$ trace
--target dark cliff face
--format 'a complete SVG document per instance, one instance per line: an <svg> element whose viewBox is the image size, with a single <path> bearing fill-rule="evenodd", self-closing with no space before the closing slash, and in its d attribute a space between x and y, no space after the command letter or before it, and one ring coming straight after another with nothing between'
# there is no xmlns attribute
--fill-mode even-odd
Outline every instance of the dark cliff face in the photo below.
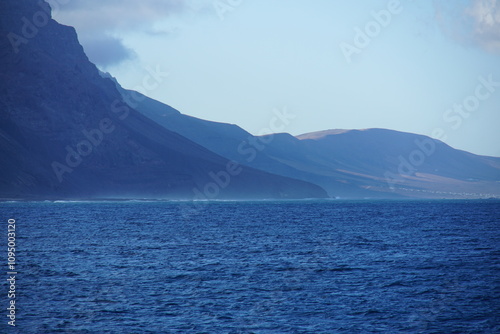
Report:
<svg viewBox="0 0 500 334"><path fill-rule="evenodd" d="M227 160L181 136L162 127L125 104L112 81L101 77L97 69L86 57L73 28L59 24L50 18L50 9L46 3L38 1L3 0L0 6L0 198L55 197L172 197L192 198L196 194L192 189L198 189L203 193L207 184L216 184L213 174L231 177L221 181L217 191L208 187L209 198L220 197L278 198L285 197L322 197L326 194L320 187L304 182L264 173L250 168L238 169L228 164ZM151 76L161 78L162 72L158 71ZM231 173L227 168L239 171Z"/></svg>

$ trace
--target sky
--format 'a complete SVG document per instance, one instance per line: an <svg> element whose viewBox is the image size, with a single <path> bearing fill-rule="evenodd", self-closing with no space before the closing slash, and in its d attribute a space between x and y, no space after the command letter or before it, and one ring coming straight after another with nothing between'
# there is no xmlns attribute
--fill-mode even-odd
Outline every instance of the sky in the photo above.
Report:
<svg viewBox="0 0 500 334"><path fill-rule="evenodd" d="M361 1L333 0L119 0L50 0L54 18L61 23L75 27L86 54L99 68L115 77L123 87L137 90L186 114L208 120L236 124L253 134L259 135L271 132L270 122L278 111L290 114L290 121L282 131L295 135L329 129L384 128L427 135L441 140L453 147L477 154L500 157L500 0L382 0ZM157 72L158 85L148 84L147 78Z"/></svg>

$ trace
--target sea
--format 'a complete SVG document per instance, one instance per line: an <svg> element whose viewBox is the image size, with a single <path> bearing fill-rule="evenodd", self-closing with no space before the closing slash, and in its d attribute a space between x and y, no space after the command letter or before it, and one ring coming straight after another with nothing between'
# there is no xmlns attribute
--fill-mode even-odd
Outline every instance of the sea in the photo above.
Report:
<svg viewBox="0 0 500 334"><path fill-rule="evenodd" d="M197 202L153 201L88 201L0 202L0 248L2 284L0 290L0 333L251 333L259 334L292 333L500 333L500 200L444 200L392 201L300 200L294 201L219 201ZM15 264L8 268L8 256L8 225L15 222ZM15 322L11 323L12 312L8 310L13 299L15 303ZM13 286L15 296L8 297Z"/></svg>

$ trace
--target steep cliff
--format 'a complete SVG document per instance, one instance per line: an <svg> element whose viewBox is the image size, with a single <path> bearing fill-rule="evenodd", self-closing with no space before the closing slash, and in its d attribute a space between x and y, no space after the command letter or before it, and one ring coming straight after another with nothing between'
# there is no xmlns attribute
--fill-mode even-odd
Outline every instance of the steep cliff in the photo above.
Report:
<svg viewBox="0 0 500 334"><path fill-rule="evenodd" d="M166 129L125 104L112 81L101 77L97 69L87 58L72 27L62 25L51 19L50 8L45 2L32 0L26 1L7 0L0 3L0 197L7 198L155 197L176 198L284 198L325 197L325 191L316 185L239 166L176 133ZM162 72L151 73L152 78L161 77Z"/></svg>

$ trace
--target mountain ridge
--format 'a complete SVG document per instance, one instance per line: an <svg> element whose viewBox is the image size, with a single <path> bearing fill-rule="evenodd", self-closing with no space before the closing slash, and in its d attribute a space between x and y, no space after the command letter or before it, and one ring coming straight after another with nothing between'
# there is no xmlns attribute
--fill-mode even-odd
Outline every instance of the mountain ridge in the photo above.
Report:
<svg viewBox="0 0 500 334"><path fill-rule="evenodd" d="M150 103L161 103L136 92L124 89L115 81L121 94L125 96L140 96L140 102L136 102L136 109L168 129L175 131L220 155L261 170L304 180L317 184L326 189L332 197L355 198L386 198L423 197L439 198L444 197L457 198L500 196L499 186L494 183L500 181L500 158L475 155L465 151L453 149L446 144L423 135L379 128L359 129L330 129L293 136L287 133L282 133L260 136L255 136L235 125L203 120L186 115L163 103L166 113L155 112ZM442 158L438 164L435 160L440 156L434 152L428 156L417 143L436 146L448 154L448 158ZM397 170L409 165L406 161L410 158L423 157L422 166L410 166L414 173L402 173ZM461 173L457 165L468 169L468 173ZM442 186L442 190L431 185L436 182ZM356 148L362 148L367 152L356 152ZM355 137L360 135L367 136L364 140ZM448 172L432 171L434 169L444 169ZM249 142L260 143L263 148L256 144L252 146ZM473 184L474 178L479 178L478 183ZM344 147L339 146L339 141L345 143ZM471 191L474 195L465 195ZM304 158L312 155L312 159ZM445 159L451 159L449 164ZM243 151L242 144L246 144ZM337 141L325 143L331 140Z"/></svg>
<svg viewBox="0 0 500 334"><path fill-rule="evenodd" d="M79 43L74 28L59 24L50 17L50 8L45 2L8 0L0 3L0 107L0 197L7 198L183 198L188 199L241 198L323 198L328 196L340 198L467 198L500 197L500 158L480 156L454 149L442 142L420 135L384 129L331 129L294 136L286 133L254 136L236 125L204 120L186 115L167 105L134 91L125 89L112 77L99 71L88 59ZM286 110L282 112L277 118L286 119Z"/></svg>
<svg viewBox="0 0 500 334"><path fill-rule="evenodd" d="M0 77L0 117L3 121L0 127L0 197L5 198L119 198L179 198L192 199L197 196L196 191L204 193L209 198L326 198L326 192L319 186L237 165L180 135L164 128L126 104L111 80L102 78L97 69L88 59L79 43L74 28L62 25L50 18L50 10L33 0L20 2L11 0L0 3ZM30 39L20 36L30 23L28 18L47 17Z"/></svg>

